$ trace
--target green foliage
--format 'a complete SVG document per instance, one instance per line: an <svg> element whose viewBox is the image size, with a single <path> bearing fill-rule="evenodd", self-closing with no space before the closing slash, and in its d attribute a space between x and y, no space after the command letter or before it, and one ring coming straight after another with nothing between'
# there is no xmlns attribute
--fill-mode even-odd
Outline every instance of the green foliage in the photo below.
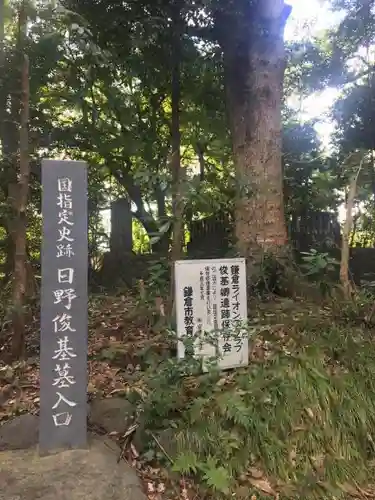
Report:
<svg viewBox="0 0 375 500"><path fill-rule="evenodd" d="M334 301L334 306L335 316L341 320L360 325L373 325L375 320L374 313L374 285L372 281L367 284L365 284L360 289L356 290L350 300L344 300L341 296L338 300Z"/></svg>
<svg viewBox="0 0 375 500"><path fill-rule="evenodd" d="M325 273L329 273L335 270L339 263L337 259L333 258L326 252L319 252L312 248L309 252L301 252L303 262L302 267L306 272L306 276L322 277Z"/></svg>
<svg viewBox="0 0 375 500"><path fill-rule="evenodd" d="M313 121L301 124L294 115L289 115L284 118L283 141L284 151L283 155L285 207L288 216L294 216L305 213L311 210L325 210L329 207L334 208L337 203L337 195L333 189L337 184L337 178L332 175L332 171L323 152Z"/></svg>
<svg viewBox="0 0 375 500"><path fill-rule="evenodd" d="M326 252L319 252L312 248L309 252L301 252L302 258L302 262L301 267L305 275L316 282L323 296L328 294L335 280L337 281L337 273L339 262L336 258L332 257Z"/></svg>
<svg viewBox="0 0 375 500"><path fill-rule="evenodd" d="M150 239L141 223L137 219L133 219L132 225L133 243L133 251L137 254L147 253L150 249Z"/></svg>
<svg viewBox="0 0 375 500"><path fill-rule="evenodd" d="M266 296L274 294L283 296L287 290L288 286L284 277L289 273L294 272L294 266L292 258L292 250L287 248L284 255L275 256L272 252L262 252L261 256L257 259L257 267L252 269L251 270L251 281L248 285L251 293L258 297Z"/></svg>
<svg viewBox="0 0 375 500"><path fill-rule="evenodd" d="M341 59L336 56L333 52L333 42L324 35L324 36L307 39L297 40L287 43L286 48L289 61L289 65L286 70L285 81L287 96L296 92L300 95L308 95L315 91L323 90L329 86L335 84L344 71L344 66Z"/></svg>
<svg viewBox="0 0 375 500"><path fill-rule="evenodd" d="M150 245L154 245L154 244L159 242L163 237L164 236L170 231L171 227L171 220L166 221L168 222L163 223L159 229L158 233L152 235L152 237L150 239Z"/></svg>
<svg viewBox="0 0 375 500"><path fill-rule="evenodd" d="M101 241L90 241L90 250L95 261L101 261L105 238L102 231L95 230L100 224L100 210L108 207L110 202L124 196L131 200L134 219L134 251L141 253L149 252L151 247L162 247L166 256L168 249L163 240L168 238L172 221L171 198L171 118L170 59L174 27L170 20L174 2L151 2L144 0L125 6L119 2L76 0L66 0L56 8L53 1L32 2L28 52L31 70L30 89L30 146L33 163L31 206L33 213L40 213L40 158L46 155L86 160L89 164L89 195L92 214L90 219L91 233ZM211 4L201 5L187 1L183 3L182 20L184 35L181 46L181 97L180 116L182 164L186 172L183 194L187 221L222 212L233 212L236 186L230 135L226 113L223 58L212 29ZM325 159L312 122L302 124L300 118L284 107L284 144L285 200L287 216L299 210L333 207L337 201L333 188L338 183ZM308 43L297 42L288 47L289 64L285 86L288 96L299 90L304 93L327 84L334 69L330 57L333 48L323 40L313 40ZM17 24L14 9L7 27L6 51L7 57L6 81L8 90L14 88L17 79L14 52ZM10 171L7 158L1 158L0 180L5 193ZM40 242L40 234L33 230L33 252Z"/></svg>
<svg viewBox="0 0 375 500"><path fill-rule="evenodd" d="M167 286L169 282L169 263L166 261L157 261L152 263L149 267L149 279L147 283L147 286L153 296L157 295L160 296L165 296Z"/></svg>
<svg viewBox="0 0 375 500"><path fill-rule="evenodd" d="M210 488L221 493L228 493L229 491L230 479L229 474L227 469L223 466L218 465L219 461L218 458L213 458L209 456L201 467L204 474L203 477L204 480Z"/></svg>
<svg viewBox="0 0 375 500"><path fill-rule="evenodd" d="M332 324L332 320L321 323L318 329L306 319L304 328L282 337L270 327L251 326L250 344L262 345L267 355L262 362L253 362L246 368L227 374L214 371L201 375L195 360L191 358L179 363L169 359L152 368L147 378L147 395L142 406L147 428L159 433L169 429L172 445L167 454L174 471L184 475L194 476L204 488L210 490L219 498L231 498L254 467L281 494L280 498L333 499L345 498L344 484L361 484L369 479L371 461L375 456L372 438L375 428L375 404L373 398L375 374L375 346L362 330Z"/></svg>

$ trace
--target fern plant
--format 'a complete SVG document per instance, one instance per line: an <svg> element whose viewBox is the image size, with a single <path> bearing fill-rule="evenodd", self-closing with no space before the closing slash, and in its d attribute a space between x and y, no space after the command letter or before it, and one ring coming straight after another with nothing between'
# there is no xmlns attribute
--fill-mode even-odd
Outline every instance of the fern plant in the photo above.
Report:
<svg viewBox="0 0 375 500"><path fill-rule="evenodd" d="M344 498L344 492L340 490L342 484L364 482L370 473L369 463L375 456L372 438L375 431L375 402L372 396L375 390L375 346L360 332L333 327L327 331L304 330L286 345L281 345L276 338L272 344L267 333L268 345L273 345L265 361L229 373L209 372L202 375L199 362L192 357L184 361L166 360L147 374L146 383L148 389L142 405L147 427L156 432L170 431L172 444L167 454L175 472L192 477L217 498L232 498L247 477L250 492L251 478L250 471L255 468L268 480L271 488L277 488L281 498L295 498ZM256 342L263 341L260 332ZM322 483L326 489L322 494Z"/></svg>

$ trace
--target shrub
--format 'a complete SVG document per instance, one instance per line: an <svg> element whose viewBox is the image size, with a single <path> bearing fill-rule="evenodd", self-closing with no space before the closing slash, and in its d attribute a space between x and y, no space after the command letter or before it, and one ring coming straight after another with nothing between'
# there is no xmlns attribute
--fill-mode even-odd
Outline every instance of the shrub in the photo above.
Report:
<svg viewBox="0 0 375 500"><path fill-rule="evenodd" d="M215 498L239 496L245 483L250 496L251 484L266 493L279 492L282 498L344 498L348 484L365 483L371 473L369 463L374 456L375 406L375 347L366 332L348 327L332 325L321 330L315 325L310 330L305 321L305 328L286 333L282 328L253 327L249 329L249 340L254 352L262 350L262 360L256 359L246 368L225 372L214 370L205 374L200 374L199 363L192 358L179 362L169 359L162 361L157 370L151 367L146 376L148 390L142 405L147 428L157 432L168 430L173 434L173 444L167 453L174 472L194 477L207 491L214 493Z"/></svg>

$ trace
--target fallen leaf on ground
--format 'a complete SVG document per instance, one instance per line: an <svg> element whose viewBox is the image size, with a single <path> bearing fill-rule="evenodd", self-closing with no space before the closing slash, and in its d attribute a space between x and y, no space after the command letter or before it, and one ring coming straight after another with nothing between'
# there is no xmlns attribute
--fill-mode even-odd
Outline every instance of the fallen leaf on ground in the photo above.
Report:
<svg viewBox="0 0 375 500"><path fill-rule="evenodd" d="M254 467L251 467L249 470L250 475L255 479L261 479L264 475L262 471Z"/></svg>
<svg viewBox="0 0 375 500"><path fill-rule="evenodd" d="M256 488L264 493L272 495L276 496L275 495L277 494L273 489L271 485L267 479L261 479L249 478L250 483Z"/></svg>

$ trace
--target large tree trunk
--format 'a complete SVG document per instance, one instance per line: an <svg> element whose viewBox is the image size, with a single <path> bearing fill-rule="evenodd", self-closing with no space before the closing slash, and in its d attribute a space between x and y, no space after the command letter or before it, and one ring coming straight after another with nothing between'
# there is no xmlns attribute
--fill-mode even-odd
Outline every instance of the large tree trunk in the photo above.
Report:
<svg viewBox="0 0 375 500"><path fill-rule="evenodd" d="M27 292L27 257L26 234L26 214L29 184L30 167L29 162L28 130L29 116L29 61L27 56L24 52L27 33L27 25L26 6L24 1L20 8L19 21L19 27L20 39L19 48L21 55L21 99L20 122L20 132L19 147L20 151L19 164L19 178L15 200L15 223L14 228L15 256L13 283L13 323L12 356L15 360L24 357L25 351L25 316L24 303Z"/></svg>
<svg viewBox="0 0 375 500"><path fill-rule="evenodd" d="M277 252L285 247L288 239L284 214L283 195L281 125L281 111L285 60L283 36L285 23L291 9L282 0L238 0L238 9L234 10L224 9L216 14L216 27L224 55L228 111L232 136L234 157L238 190L236 204L236 231L237 247L240 254L250 259L257 255L259 250Z"/></svg>
<svg viewBox="0 0 375 500"><path fill-rule="evenodd" d="M181 164L181 154L180 150L181 146L180 116L181 84L181 38L182 34L181 19L181 2L178 0L173 8L172 17L173 22L172 45L171 43L172 51L171 92L172 118L171 135L172 155L171 159L172 177L172 205L173 221L172 234L171 257L171 271L170 294L167 308L168 314L172 314L174 299L174 263L182 257L184 229L184 201L182 192L185 172Z"/></svg>

